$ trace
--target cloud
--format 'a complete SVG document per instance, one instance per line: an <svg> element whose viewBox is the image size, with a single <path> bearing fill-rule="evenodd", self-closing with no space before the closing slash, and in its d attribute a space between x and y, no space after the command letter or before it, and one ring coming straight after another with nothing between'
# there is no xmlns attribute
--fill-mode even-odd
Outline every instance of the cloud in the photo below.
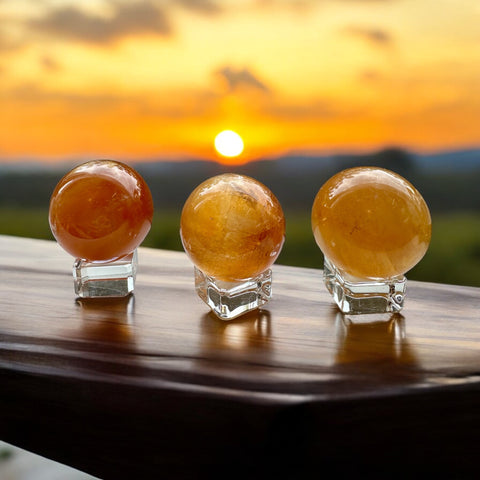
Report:
<svg viewBox="0 0 480 480"><path fill-rule="evenodd" d="M381 80L383 80L383 75L378 71L374 69L368 69L363 71L362 71L359 76L360 80L366 83L376 83Z"/></svg>
<svg viewBox="0 0 480 480"><path fill-rule="evenodd" d="M0 52L9 50L11 47L10 43L4 34L0 31Z"/></svg>
<svg viewBox="0 0 480 480"><path fill-rule="evenodd" d="M30 27L40 32L72 40L90 43L107 43L117 40L122 37L133 34L154 34L162 36L169 36L172 32L171 27L163 10L148 2L144 1L139 3L118 3L111 18L102 17L87 13L74 7L65 7L52 10L39 19L34 19L29 22Z"/></svg>
<svg viewBox="0 0 480 480"><path fill-rule="evenodd" d="M249 69L245 68L237 70L231 67L227 66L220 69L216 72L220 77L226 81L229 91L233 91L245 87L264 92L270 92L270 88L253 74Z"/></svg>
<svg viewBox="0 0 480 480"><path fill-rule="evenodd" d="M69 93L52 90L48 90L32 82L25 82L18 85L7 92L10 100L26 102L33 104L39 104L51 102L60 102L65 104L86 106L93 105L103 107L106 105L112 105L122 99L128 102L128 97L121 97L112 93L104 94L80 93L71 92Z"/></svg>
<svg viewBox="0 0 480 480"><path fill-rule="evenodd" d="M349 106L342 106L328 99L316 99L306 103L287 104L285 103L273 102L269 105L265 109L268 114L277 119L296 121L322 121L340 118L360 116L364 113L361 109Z"/></svg>
<svg viewBox="0 0 480 480"><path fill-rule="evenodd" d="M173 2L187 9L200 13L210 15L218 14L222 10L218 4L209 0L177 0Z"/></svg>
<svg viewBox="0 0 480 480"><path fill-rule="evenodd" d="M255 5L261 9L265 9L278 11L280 9L287 9L296 12L304 13L308 11L312 8L318 6L318 0L256 0Z"/></svg>
<svg viewBox="0 0 480 480"><path fill-rule="evenodd" d="M0 47L0 52L12 52L24 46L24 39L13 38L0 28ZM0 15L0 27L4 21L3 26L8 22Z"/></svg>
<svg viewBox="0 0 480 480"><path fill-rule="evenodd" d="M5 97L14 103L19 102L39 106L61 104L70 115L75 115L82 112L92 115L103 112L122 111L126 110L142 118L169 119L202 118L216 107L217 103L221 98L220 94L207 90L178 89L162 91L157 94L155 99L147 92L127 94L112 91L95 93L87 92L70 92L51 90L34 83L26 82L5 91ZM184 102L178 102L178 98L182 98Z"/></svg>
<svg viewBox="0 0 480 480"><path fill-rule="evenodd" d="M52 57L48 55L43 55L39 60L41 65L44 69L48 71L53 72L60 70L60 66L56 60Z"/></svg>
<svg viewBox="0 0 480 480"><path fill-rule="evenodd" d="M342 0L346 2L357 3L389 3L397 1L398 0Z"/></svg>
<svg viewBox="0 0 480 480"><path fill-rule="evenodd" d="M318 0L253 0L253 6L262 10L271 10L275 11L284 10L288 10L299 13L307 13L313 9L320 7L329 2L326 0L320 1ZM366 5L370 4L391 3L399 0L328 0L332 4L338 3L340 1L345 4L349 3L354 4L362 4Z"/></svg>
<svg viewBox="0 0 480 480"><path fill-rule="evenodd" d="M393 44L393 39L391 35L386 31L382 29L376 28L368 28L355 26L351 26L343 30L345 34L364 40L371 44L378 46L389 46Z"/></svg>

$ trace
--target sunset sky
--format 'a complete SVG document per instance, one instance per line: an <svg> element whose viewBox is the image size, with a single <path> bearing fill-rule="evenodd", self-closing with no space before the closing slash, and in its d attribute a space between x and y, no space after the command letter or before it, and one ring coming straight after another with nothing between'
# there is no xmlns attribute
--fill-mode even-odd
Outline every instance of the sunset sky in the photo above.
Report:
<svg viewBox="0 0 480 480"><path fill-rule="evenodd" d="M386 146L399 146L419 151L480 147L480 1L474 0L205 0L0 0L0 160L35 159L46 161L75 158L156 159L169 158L217 158L212 144L217 133L226 129L237 131L244 140L243 160L294 152L368 151Z"/></svg>

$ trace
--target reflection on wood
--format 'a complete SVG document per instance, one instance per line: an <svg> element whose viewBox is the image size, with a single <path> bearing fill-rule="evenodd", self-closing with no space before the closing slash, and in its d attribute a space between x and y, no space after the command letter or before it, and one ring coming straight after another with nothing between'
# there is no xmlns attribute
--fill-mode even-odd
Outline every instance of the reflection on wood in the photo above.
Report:
<svg viewBox="0 0 480 480"><path fill-rule="evenodd" d="M390 314L387 320L368 323L357 323L353 322L339 311L336 315L336 326L338 338L338 347L336 361L341 364L347 363L364 364L381 364L383 368L390 365L397 367L407 366L416 367L416 360L413 351L409 346L406 331L406 324L404 316L398 313Z"/></svg>
<svg viewBox="0 0 480 480"><path fill-rule="evenodd" d="M72 260L53 242L0 237L0 282L2 289L0 316L0 439L103 478L211 478L221 472L229 476L307 478L313 468L320 474L333 467L338 474L365 474L390 478L412 472L469 475L477 466L476 433L480 427L478 408L480 397L480 290L475 288L410 282L403 314L368 323L340 314L324 288L319 270L274 266L273 298L263 309L227 323L216 318L196 296L193 287L193 268L183 253L141 249L135 295L119 300L75 300L71 274Z"/></svg>
<svg viewBox="0 0 480 480"><path fill-rule="evenodd" d="M134 340L133 324L134 320L134 308L135 298L133 294L119 298L103 298L87 299L77 298L76 302L81 311L82 325L81 329L78 334L78 338L84 338L92 342L108 342L114 344L121 344L133 342Z"/></svg>

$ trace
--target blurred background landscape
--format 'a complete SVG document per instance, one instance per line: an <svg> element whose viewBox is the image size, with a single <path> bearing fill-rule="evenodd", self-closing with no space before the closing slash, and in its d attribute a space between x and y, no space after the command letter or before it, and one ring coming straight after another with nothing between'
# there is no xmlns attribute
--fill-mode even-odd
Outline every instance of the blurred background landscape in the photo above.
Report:
<svg viewBox="0 0 480 480"><path fill-rule="evenodd" d="M281 201L287 220L287 240L277 263L321 269L323 260L311 234L310 211L317 190L332 174L351 166L376 165L395 171L409 180L424 195L433 217L433 238L428 254L408 275L409 279L480 286L480 4L475 0L325 0L321 1L261 0L141 0L135 1L107 0L0 0L0 234L52 239L47 219L49 198L58 180L74 166L91 159L110 158L131 164L145 177L155 200L155 220L143 246L182 250L178 231L181 208L192 189L208 177L225 172L245 173L265 183ZM222 155L214 146L215 135L226 129L236 131L243 140L243 150L231 156Z"/></svg>
<svg viewBox="0 0 480 480"><path fill-rule="evenodd" d="M316 268L322 268L323 259L313 237L310 222L311 206L318 189L331 175L345 168L362 165L375 165L395 171L413 183L424 197L431 211L433 222L432 243L424 259L408 274L409 278L437 282L480 286L480 150L458 151L436 155L417 156L403 150L389 149L370 154L326 157L290 156L231 166L208 161L162 162L132 163L148 183L154 199L155 215L152 229L142 246L178 250L182 250L179 231L181 209L190 192L200 183L211 176L227 172L243 173L258 179L270 188L280 201L285 212L287 227L286 242L277 263ZM29 165L25 170L4 167L0 169L0 212L2 220L0 232L4 234L53 239L48 224L48 207L50 196L57 182L72 167L65 165L48 168Z"/></svg>

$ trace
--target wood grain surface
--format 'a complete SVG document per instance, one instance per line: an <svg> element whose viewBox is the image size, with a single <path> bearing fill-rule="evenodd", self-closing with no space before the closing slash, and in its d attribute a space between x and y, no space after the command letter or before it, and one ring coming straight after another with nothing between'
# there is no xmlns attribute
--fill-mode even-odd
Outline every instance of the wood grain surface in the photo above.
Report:
<svg viewBox="0 0 480 480"><path fill-rule="evenodd" d="M228 323L215 318L193 291L193 267L183 253L140 248L135 294L125 299L88 301L75 299L71 270L73 259L52 242L2 236L0 240L0 439L103 478L319 478L335 471L336 478L348 475L388 478L424 476L433 472L440 478L472 478L478 467L478 433L480 426L480 292L479 288L409 282L403 314L377 319L340 315L322 284L321 270L273 266L273 297L265 308Z"/></svg>

